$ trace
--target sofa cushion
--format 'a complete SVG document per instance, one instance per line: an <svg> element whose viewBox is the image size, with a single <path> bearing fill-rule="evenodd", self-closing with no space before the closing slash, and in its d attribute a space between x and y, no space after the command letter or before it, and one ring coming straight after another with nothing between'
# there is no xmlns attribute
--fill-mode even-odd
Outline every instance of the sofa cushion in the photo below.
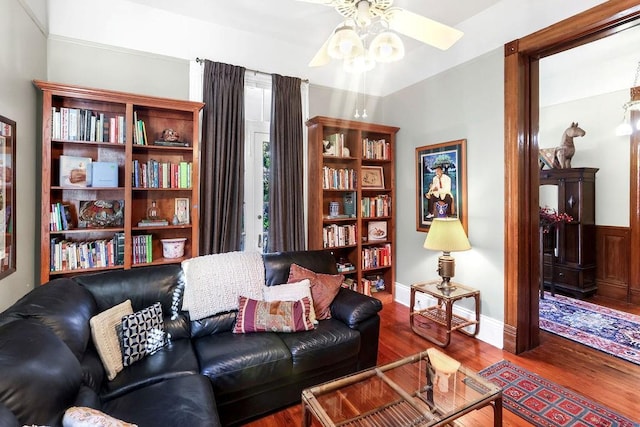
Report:
<svg viewBox="0 0 640 427"><path fill-rule="evenodd" d="M194 339L194 346L199 362L201 373L211 379L217 399L225 400L228 395L238 392L248 392L253 394L255 389L264 384L277 383L288 380L291 374L292 363L290 351L277 334L269 332L257 334L234 334L230 332L225 332Z"/></svg>
<svg viewBox="0 0 640 427"><path fill-rule="evenodd" d="M310 319L310 312L311 300L307 297L297 301L261 301L255 300L241 296L239 299L239 310L233 332L238 333L263 332L290 332L308 331L314 329L314 326Z"/></svg>
<svg viewBox="0 0 640 427"><path fill-rule="evenodd" d="M336 260L330 252L323 250L313 250L311 251L294 251L269 253L263 255L263 259L265 267L265 283L268 287L288 282L290 267L293 263L318 273L333 274L337 274Z"/></svg>
<svg viewBox="0 0 640 427"><path fill-rule="evenodd" d="M292 368L294 375L298 375L310 371L324 367L328 367L339 364L346 360L353 360L355 365L360 348L360 333L350 328L340 321L335 319L327 319L319 322L314 331L291 334L278 334L280 338L290 350L292 357Z"/></svg>
<svg viewBox="0 0 640 427"><path fill-rule="evenodd" d="M154 353L162 347L168 342L164 327L161 303L158 302L149 307L134 313L126 315L122 317L121 331L122 363L126 367L143 358Z"/></svg>
<svg viewBox="0 0 640 427"><path fill-rule="evenodd" d="M91 334L89 326L89 319L97 313L96 303L91 293L68 278L60 278L51 281L44 285L38 286L19 300L0 315L0 325L19 319L32 318L47 326L66 343L79 361L90 339Z"/></svg>
<svg viewBox="0 0 640 427"><path fill-rule="evenodd" d="M65 409L73 404L81 384L82 374L80 363L65 343L48 327L33 319L16 320L0 327L0 398L0 402L10 409L21 424L59 425Z"/></svg>
<svg viewBox="0 0 640 427"><path fill-rule="evenodd" d="M123 360L120 342L117 331L117 327L121 324L123 317L133 313L130 299L127 300L98 314L90 319L91 331L94 345L97 350L109 380L113 380L116 376L123 368Z"/></svg>
<svg viewBox="0 0 640 427"><path fill-rule="evenodd" d="M210 381L204 376L194 374L164 380L135 390L107 402L103 406L102 411L112 416L143 426L167 426L212 427L220 426L215 399Z"/></svg>
<svg viewBox="0 0 640 427"><path fill-rule="evenodd" d="M133 311L139 311L157 302L161 303L164 316L165 330L175 339L190 337L190 332L186 326L189 322L184 320L187 314L180 312L184 289L184 277L180 264L170 264L157 266L140 267L128 270L117 270L76 276L72 279L80 284L91 292L98 306L98 311L102 311L121 303L128 299L131 300Z"/></svg>
<svg viewBox="0 0 640 427"><path fill-rule="evenodd" d="M263 299L266 301L295 301L300 300L305 297L308 297L312 303L310 307L309 318L315 325L317 321L312 298L310 286L310 282L307 278L299 282L287 283L279 285L269 286L263 286Z"/></svg>
<svg viewBox="0 0 640 427"><path fill-rule="evenodd" d="M190 340L186 339L171 340L171 341L155 353L123 369L114 380L104 383L100 394L103 399L111 399L145 386L171 378L194 374L199 372L197 359Z"/></svg>
<svg viewBox="0 0 640 427"><path fill-rule="evenodd" d="M317 273L296 264L291 264L288 282L293 283L306 279L310 280L311 285L311 290L315 312L318 320L328 319L331 318L330 304L338 293L344 279L344 276L340 274L333 275L321 273Z"/></svg>

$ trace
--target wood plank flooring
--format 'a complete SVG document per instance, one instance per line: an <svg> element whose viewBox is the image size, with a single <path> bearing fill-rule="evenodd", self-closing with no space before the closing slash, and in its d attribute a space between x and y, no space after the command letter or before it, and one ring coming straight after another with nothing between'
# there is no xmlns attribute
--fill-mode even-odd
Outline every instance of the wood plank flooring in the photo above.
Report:
<svg viewBox="0 0 640 427"><path fill-rule="evenodd" d="M640 423L640 400L637 395L640 384L640 366L619 359L551 334L543 332L541 336L541 345L535 349L518 355L508 353L474 338L470 338L455 332L450 345L445 349L446 353L474 370L479 370L501 360L505 359L555 382ZM385 303L381 315L381 333L378 356L378 363L383 364L431 347L431 343L412 332L408 323L409 308L392 301L390 295L383 295L379 298ZM248 424L252 427L275 427L301 424L301 405L295 405ZM492 425L492 410L488 407L463 417L461 424L465 426L482 427ZM503 413L503 425L510 427L531 426L527 422L505 409Z"/></svg>

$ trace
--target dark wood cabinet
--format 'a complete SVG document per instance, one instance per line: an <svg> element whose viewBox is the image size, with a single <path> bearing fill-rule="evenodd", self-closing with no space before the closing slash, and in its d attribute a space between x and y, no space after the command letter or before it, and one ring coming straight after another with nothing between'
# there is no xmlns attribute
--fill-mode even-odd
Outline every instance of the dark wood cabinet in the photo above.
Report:
<svg viewBox="0 0 640 427"><path fill-rule="evenodd" d="M577 297L582 298L592 295L597 291L596 274L596 233L595 210L595 179L598 168L571 168L569 169L552 169L540 171L540 185L557 185L558 194L557 207L558 213L566 213L574 219L570 222L564 222L556 224L555 241L556 248L555 253L544 253L543 276L546 287L550 287L552 281L557 291Z"/></svg>

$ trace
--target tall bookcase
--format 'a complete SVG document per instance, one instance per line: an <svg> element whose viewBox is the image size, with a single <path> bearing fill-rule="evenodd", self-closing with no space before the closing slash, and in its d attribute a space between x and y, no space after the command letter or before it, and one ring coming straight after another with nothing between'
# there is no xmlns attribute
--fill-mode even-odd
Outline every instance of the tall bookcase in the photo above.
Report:
<svg viewBox="0 0 640 427"><path fill-rule="evenodd" d="M40 280L42 284L53 278L112 269L131 269L139 266L178 263L187 258L197 256L199 248L199 113L204 103L169 99L46 82L37 80L33 82L42 92L42 162ZM184 256L180 258L164 258L162 239L184 239ZM83 180L97 174L98 165L117 169L117 183L103 183L102 179L90 184ZM69 174L77 179L61 179L61 162L63 171L80 158L91 159L93 170L72 170ZM164 129L173 129L179 136L178 140L168 145L162 136ZM180 221L173 220L179 206Z"/></svg>
<svg viewBox="0 0 640 427"><path fill-rule="evenodd" d="M377 291L394 294L395 274L395 181L394 158L395 136L400 128L389 126L318 116L307 121L309 149L308 220L308 249L325 249L333 254L341 272L353 281L353 289L366 294ZM383 281L385 290L376 289L376 282L379 286Z"/></svg>

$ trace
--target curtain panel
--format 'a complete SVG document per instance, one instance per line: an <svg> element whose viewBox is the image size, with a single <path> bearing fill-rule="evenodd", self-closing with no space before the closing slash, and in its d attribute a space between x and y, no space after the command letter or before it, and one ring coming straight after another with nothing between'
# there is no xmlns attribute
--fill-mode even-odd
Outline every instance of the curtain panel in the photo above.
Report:
<svg viewBox="0 0 640 427"><path fill-rule="evenodd" d="M200 229L200 255L241 250L244 189L244 81L245 68L211 61L205 59L203 82L203 100L205 104L203 112L201 162Z"/></svg>
<svg viewBox="0 0 640 427"><path fill-rule="evenodd" d="M272 102L270 130L271 152L269 218L268 250L272 252L281 251L303 250L305 240L304 217L303 182L303 123L301 93L301 79L273 74L272 79Z"/></svg>

